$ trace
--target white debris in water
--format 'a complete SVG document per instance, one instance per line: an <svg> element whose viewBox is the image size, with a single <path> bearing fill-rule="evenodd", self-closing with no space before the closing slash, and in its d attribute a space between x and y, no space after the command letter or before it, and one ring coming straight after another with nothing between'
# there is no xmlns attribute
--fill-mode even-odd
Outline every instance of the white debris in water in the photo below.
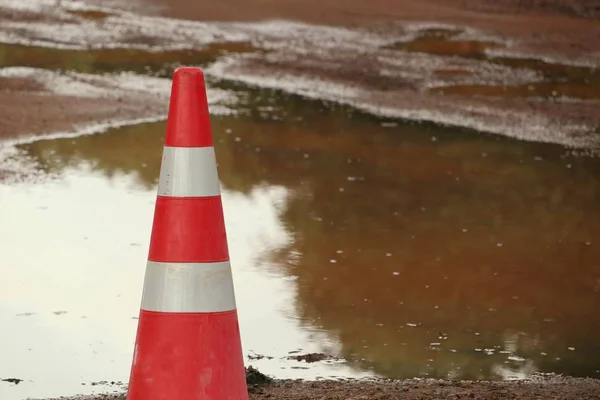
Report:
<svg viewBox="0 0 600 400"><path fill-rule="evenodd" d="M401 274L398 272L393 272L393 275L397 276Z"/></svg>
<svg viewBox="0 0 600 400"><path fill-rule="evenodd" d="M575 350L575 347L568 347L568 350L573 351Z"/></svg>
<svg viewBox="0 0 600 400"><path fill-rule="evenodd" d="M53 178L45 172L39 169L39 165L33 160L23 156L20 150L6 142L2 142L0 145L0 169L3 173L3 177L2 184L7 184L9 185L21 181L25 179L29 182L36 182L38 179L46 181Z"/></svg>
<svg viewBox="0 0 600 400"><path fill-rule="evenodd" d="M407 323L406 325L410 327L415 327L418 325L415 323Z"/></svg>
<svg viewBox="0 0 600 400"><path fill-rule="evenodd" d="M517 356L510 356L506 358L508 359L508 360L521 362L525 361L525 358Z"/></svg>

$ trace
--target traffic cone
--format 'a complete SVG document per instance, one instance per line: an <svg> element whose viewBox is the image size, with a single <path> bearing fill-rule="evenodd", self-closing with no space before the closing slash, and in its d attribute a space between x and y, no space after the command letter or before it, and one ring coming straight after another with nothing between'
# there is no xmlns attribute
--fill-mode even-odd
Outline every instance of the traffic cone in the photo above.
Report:
<svg viewBox="0 0 600 400"><path fill-rule="evenodd" d="M174 73L160 175L140 312L127 398L131 400L228 400L248 399L242 350L218 176L203 73L199 68L178 68Z"/></svg>

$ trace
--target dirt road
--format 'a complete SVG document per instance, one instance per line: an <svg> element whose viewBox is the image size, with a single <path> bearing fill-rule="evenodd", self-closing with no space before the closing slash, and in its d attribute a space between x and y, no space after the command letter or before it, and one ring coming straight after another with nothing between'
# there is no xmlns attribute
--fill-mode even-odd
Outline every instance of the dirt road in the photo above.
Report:
<svg viewBox="0 0 600 400"><path fill-rule="evenodd" d="M276 381L268 385L249 385L249 400L273 399L284 400L308 400L312 399L329 400L398 400L471 399L490 400L513 399L541 399L586 400L600 399L600 381L594 380L563 378L551 378L525 382L456 382L415 380L391 381ZM125 400L125 394L116 394L112 395L86 396L69 399L72 400Z"/></svg>

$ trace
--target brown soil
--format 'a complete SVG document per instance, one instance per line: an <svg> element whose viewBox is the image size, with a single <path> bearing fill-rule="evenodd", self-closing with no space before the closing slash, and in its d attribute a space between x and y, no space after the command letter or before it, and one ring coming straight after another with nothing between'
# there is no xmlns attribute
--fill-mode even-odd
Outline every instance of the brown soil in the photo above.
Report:
<svg viewBox="0 0 600 400"><path fill-rule="evenodd" d="M556 383L538 383L482 382L478 383L466 382L422 382L410 381L355 381L345 382L329 381L307 382L279 382L269 386L258 387L249 389L250 399L282 399L297 400L320 399L324 400L333 399L373 400L398 399L418 399L422 400L435 399L561 399L598 399L600 395L600 382L588 381Z"/></svg>
<svg viewBox="0 0 600 400"><path fill-rule="evenodd" d="M187 0L145 0L155 8L139 8L141 12L157 12L163 15L177 18L210 21L253 21L267 19L287 19L327 25L358 26L402 20L407 21L429 21L472 26L500 35L515 37L524 51L536 49L544 52L579 55L600 49L600 2L596 0L434 0L427 1L417 0L373 0L369 1L357 0L224 0L217 2L191 2Z"/></svg>
<svg viewBox="0 0 600 400"><path fill-rule="evenodd" d="M367 381L363 380L329 381L275 381L258 385L249 385L249 400L269 399L286 400L310 400L314 399L325 400L398 400L409 399L413 400L448 399L484 399L488 400L503 399L541 399L582 400L600 399L600 381L588 379L553 378L536 381L470 382L433 381L417 380L383 380ZM125 400L125 394L85 396L72 398L80 400Z"/></svg>
<svg viewBox="0 0 600 400"><path fill-rule="evenodd" d="M78 126L111 120L143 118L148 115L145 105L131 102L108 101L100 98L83 98L72 96L51 95L40 89L40 85L20 78L13 79L3 78L0 82L0 103L2 107L0 127L0 139L18 137L28 135L38 135L53 132L76 130Z"/></svg>
<svg viewBox="0 0 600 400"><path fill-rule="evenodd" d="M159 115L164 112L166 102L145 93L120 91L117 87L109 97L94 97L82 95L71 95L56 93L48 90L43 77L35 78L16 77L0 77L0 139L15 138L67 131L75 131L85 126L91 126L100 123L145 118ZM101 88L105 83L99 81L94 84Z"/></svg>

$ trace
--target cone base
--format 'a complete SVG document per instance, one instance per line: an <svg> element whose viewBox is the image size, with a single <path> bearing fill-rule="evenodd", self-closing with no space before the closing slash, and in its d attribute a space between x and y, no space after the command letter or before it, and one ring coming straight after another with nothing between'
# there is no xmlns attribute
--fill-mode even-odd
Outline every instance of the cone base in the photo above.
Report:
<svg viewBox="0 0 600 400"><path fill-rule="evenodd" d="M140 314L136 343L127 400L247 400L248 398L238 321L237 310L217 313L165 313L142 310Z"/></svg>

